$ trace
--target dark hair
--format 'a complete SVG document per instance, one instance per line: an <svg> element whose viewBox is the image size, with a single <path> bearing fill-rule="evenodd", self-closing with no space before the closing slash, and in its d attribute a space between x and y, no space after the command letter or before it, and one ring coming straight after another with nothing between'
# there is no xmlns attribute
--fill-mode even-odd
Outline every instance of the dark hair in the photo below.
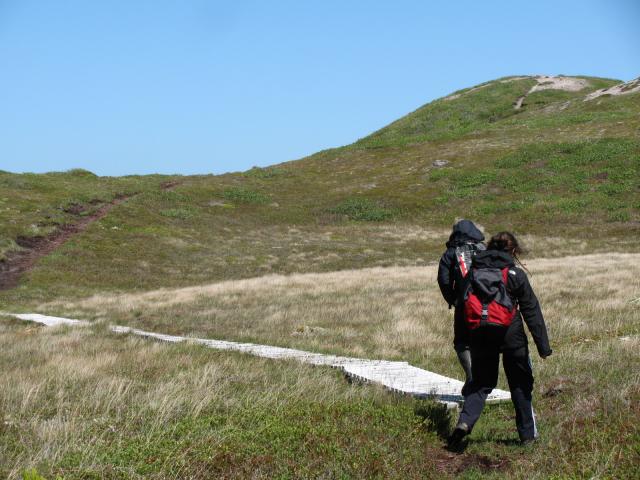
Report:
<svg viewBox="0 0 640 480"><path fill-rule="evenodd" d="M490 240L487 246L487 250L495 250L507 252L513 257L516 263L524 269L528 271L518 257L524 252L515 236L511 232L503 231L493 236Z"/></svg>

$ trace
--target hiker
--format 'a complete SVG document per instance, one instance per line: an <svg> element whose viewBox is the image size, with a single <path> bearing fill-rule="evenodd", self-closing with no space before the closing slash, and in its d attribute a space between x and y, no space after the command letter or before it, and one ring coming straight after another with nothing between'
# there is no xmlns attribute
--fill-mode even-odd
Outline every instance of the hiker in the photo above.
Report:
<svg viewBox="0 0 640 480"><path fill-rule="evenodd" d="M526 444L533 442L538 436L532 404L532 394L534 381L529 353L527 337L523 325L523 320L527 325L542 360L552 354L545 324L539 303L529 283L526 273L514 264L522 265L517 256L522 252L515 236L508 232L501 232L492 237L485 251L477 253L473 259L468 286L464 296L465 320L469 333L472 367L472 380L464 395L464 403L457 425L449 439L449 446L458 445L472 430L484 407L486 398L497 385L500 352L503 356L503 364L516 413L516 424L521 443Z"/></svg>
<svg viewBox="0 0 640 480"><path fill-rule="evenodd" d="M446 245L447 249L440 259L438 273L438 283L443 296L450 308L454 305L454 337L453 344L460 363L465 373L466 380L463 389L464 393L472 378L471 357L469 349L468 332L464 320L463 297L466 277L471 265L471 260L476 252L485 250L484 236L472 221L463 219L454 224L448 241Z"/></svg>

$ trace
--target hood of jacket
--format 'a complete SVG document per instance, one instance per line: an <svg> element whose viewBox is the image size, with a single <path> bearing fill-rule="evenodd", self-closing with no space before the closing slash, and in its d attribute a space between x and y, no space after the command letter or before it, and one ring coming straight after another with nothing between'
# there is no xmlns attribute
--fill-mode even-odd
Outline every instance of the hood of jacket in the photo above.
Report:
<svg viewBox="0 0 640 480"><path fill-rule="evenodd" d="M486 268L495 268L502 269L514 266L514 260L512 256L506 252L495 250L487 250L478 252L473 258L472 266L479 269Z"/></svg>
<svg viewBox="0 0 640 480"><path fill-rule="evenodd" d="M452 232L446 245L448 247L455 247L468 242L473 242L475 243L482 242L485 238L481 231L477 228L473 222L469 220L461 220L453 226Z"/></svg>

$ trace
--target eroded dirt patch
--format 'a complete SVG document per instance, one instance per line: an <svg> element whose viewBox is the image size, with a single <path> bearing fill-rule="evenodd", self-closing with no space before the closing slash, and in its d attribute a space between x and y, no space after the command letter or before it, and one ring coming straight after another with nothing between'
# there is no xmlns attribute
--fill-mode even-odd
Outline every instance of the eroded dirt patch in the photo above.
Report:
<svg viewBox="0 0 640 480"><path fill-rule="evenodd" d="M500 472L504 473L510 468L510 460L507 458L491 458L484 455L472 453L457 453L441 451L437 453L435 461L438 471L444 474L458 476L471 469L476 469L483 473Z"/></svg>
<svg viewBox="0 0 640 480"><path fill-rule="evenodd" d="M585 97L584 101L588 101L603 96L615 96L627 94L640 92L640 76L639 78L607 88L597 90L589 94Z"/></svg>
<svg viewBox="0 0 640 480"><path fill-rule="evenodd" d="M117 194L111 202L105 203L99 199L93 199L85 204L73 202L62 208L65 213L75 216L77 220L71 223L56 226L55 230L48 235L28 236L21 235L16 238L16 243L22 250L10 253L5 261L0 262L0 290L10 289L16 286L22 274L32 268L39 258L47 255L63 244L73 236L83 231L91 224L107 215L111 209L137 195L139 193L127 194ZM160 183L160 190L171 191L182 183L176 180ZM97 209L90 213L93 208Z"/></svg>
<svg viewBox="0 0 640 480"><path fill-rule="evenodd" d="M163 190L171 190L178 186L182 182L177 181L173 180L175 181L171 181L163 182L160 186L160 188Z"/></svg>
<svg viewBox="0 0 640 480"><path fill-rule="evenodd" d="M589 86L591 84L585 79L572 77L556 76L543 76L545 75L534 78L538 82L530 90L514 102L514 109L518 110L522 108L524 102L527 96L537 91L550 89L574 92L579 91Z"/></svg>
<svg viewBox="0 0 640 480"><path fill-rule="evenodd" d="M16 286L22 274L32 268L39 258L47 255L63 244L73 236L85 230L89 225L105 216L113 207L124 202L136 194L127 195L119 194L112 201L103 205L92 213L79 218L75 223L60 225L51 234L44 236L18 236L15 241L23 250L11 253L5 261L0 263L0 290L10 289ZM73 204L64 211L78 216L87 211L86 205ZM88 203L95 205L96 201Z"/></svg>

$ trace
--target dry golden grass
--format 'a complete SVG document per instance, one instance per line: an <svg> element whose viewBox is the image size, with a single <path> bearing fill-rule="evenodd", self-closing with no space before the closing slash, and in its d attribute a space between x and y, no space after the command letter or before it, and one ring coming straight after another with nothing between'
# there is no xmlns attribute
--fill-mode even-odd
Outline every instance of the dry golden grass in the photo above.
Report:
<svg viewBox="0 0 640 480"><path fill-rule="evenodd" d="M392 404L393 398L374 388L354 389L328 370L181 345L175 346L109 334L103 323L126 324L160 332L256 342L375 358L403 359L450 376L462 376L450 344L452 315L445 306L435 282L436 266L377 268L316 274L278 275L185 288L156 290L144 293L96 295L78 302L61 300L41 305L39 312L97 320L95 327L45 330L12 321L2 321L0 363L5 373L0 382L0 399L5 430L17 445L1 445L0 454L10 477L29 465L65 465L73 451L76 470L58 470L65 472L95 471L101 476L130 478L144 471L120 459L117 475L105 468L105 448L113 454L114 442L126 450L131 442L143 449L157 448L155 443L195 437L196 424L219 410L243 426L255 408L283 416L297 401L327 406L358 401L371 396ZM548 324L554 354L545 363L533 357L536 376L535 402L544 439L538 449L523 457L498 441L514 429L510 405L489 410L472 436L471 452L506 459L512 477L532 478L531 465L536 465L536 479L560 472L575 477L623 477L638 466L638 458L633 456L633 439L637 439L637 399L640 394L640 355L637 348L640 329L640 254L595 254L554 259L536 259L526 262ZM156 476L163 478L180 478L179 472L205 474L190 457L191 447L172 446ZM218 426L207 432L210 451L220 453L230 438L243 438L252 427L240 431ZM321 445L342 438L339 430L319 440ZM336 451L324 458L343 466ZM300 418L286 420L287 428L297 429ZM389 459L407 458L391 451ZM260 441L261 433L246 442ZM432 436L419 441L433 444ZM184 428L184 419L195 423ZM393 441L401 448L402 437Z"/></svg>
<svg viewBox="0 0 640 480"><path fill-rule="evenodd" d="M394 357L430 346L431 355L448 342L449 329L446 309L433 290L434 272L432 268L408 268L379 268L333 272L325 274L278 275L171 290L161 290L144 293L110 296L98 295L74 304L56 303L42 306L42 310L61 312L65 315L98 318L177 333L258 341L268 344L293 344L311 349L330 351L335 350L353 355L375 355L381 357ZM440 322L427 322L430 312L439 312ZM298 335L306 327L318 327L316 334Z"/></svg>
<svg viewBox="0 0 640 480"><path fill-rule="evenodd" d="M319 274L274 275L186 288L156 290L139 294L97 295L78 302L58 301L42 305L40 311L79 318L102 319L169 333L178 333L234 340L245 340L353 355L365 355L381 358L404 358L428 366L435 362L450 372L456 372L455 368L448 368L452 313L447 311L435 281L437 266L422 267L399 267L350 270ZM640 255L619 253L565 257L558 259L534 259L527 262L532 284L540 299L553 342L557 344L585 340L603 335L622 336L637 327L638 309L631 301L640 295Z"/></svg>
<svg viewBox="0 0 640 480"><path fill-rule="evenodd" d="M228 412L265 409L278 410L297 400L311 398L314 402L330 404L339 401L356 401L360 398L381 395L380 389L353 389L329 372L290 362L275 362L231 353L217 353L201 348L169 345L113 335L101 328L36 328L5 319L0 325L0 362L3 372L0 382L0 404L2 416L0 451L0 472L14 479L27 467L41 464L56 465L68 452L79 452L83 459L75 468L99 471L103 468L100 447L115 441L126 442L128 437L142 435L150 440L171 433L166 431L185 419L194 419L220 409ZM217 441L225 441L224 429L219 429L208 440L213 451ZM119 475L125 478L141 477L125 468ZM166 459L178 465L181 458ZM189 452L175 452L178 456ZM17 443L8 445L10 439Z"/></svg>

